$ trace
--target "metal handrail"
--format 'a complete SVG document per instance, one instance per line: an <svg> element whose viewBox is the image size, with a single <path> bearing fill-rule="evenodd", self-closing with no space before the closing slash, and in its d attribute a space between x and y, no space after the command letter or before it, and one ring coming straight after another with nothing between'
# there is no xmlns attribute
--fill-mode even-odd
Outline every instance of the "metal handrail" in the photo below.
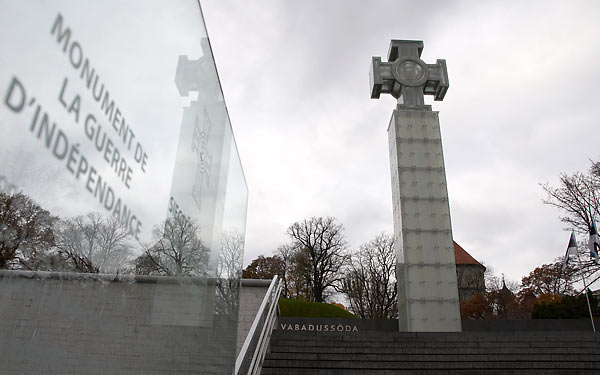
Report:
<svg viewBox="0 0 600 375"><path fill-rule="evenodd" d="M246 375L255 375L259 374L265 356L268 349L271 333L277 316L279 311L278 305L278 301L282 288L282 282L276 275L272 281L259 308L256 316L246 337L235 364L234 375L242 375L245 371L241 369L244 364L250 361ZM248 357L250 346L258 333L258 336L255 348L251 358L246 358ZM262 327L259 334L257 330L262 321Z"/></svg>

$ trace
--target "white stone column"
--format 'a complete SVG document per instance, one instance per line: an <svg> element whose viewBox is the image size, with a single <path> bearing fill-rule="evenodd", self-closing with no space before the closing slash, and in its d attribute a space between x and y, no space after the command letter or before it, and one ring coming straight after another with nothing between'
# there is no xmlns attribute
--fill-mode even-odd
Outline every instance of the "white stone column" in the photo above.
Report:
<svg viewBox="0 0 600 375"><path fill-rule="evenodd" d="M390 152L393 206L397 259L399 325L401 331L421 332L426 331L461 331L457 283L449 206L438 112L432 111L430 106L409 107L399 104L393 113L388 129Z"/></svg>

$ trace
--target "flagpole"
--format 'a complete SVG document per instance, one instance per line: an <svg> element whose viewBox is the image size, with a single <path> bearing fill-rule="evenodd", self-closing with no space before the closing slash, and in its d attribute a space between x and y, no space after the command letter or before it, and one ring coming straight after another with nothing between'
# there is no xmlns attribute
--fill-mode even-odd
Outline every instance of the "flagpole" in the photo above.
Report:
<svg viewBox="0 0 600 375"><path fill-rule="evenodd" d="M584 286L584 290L588 307L590 317L593 330L594 334L596 331L595 324L593 318L593 316L588 294L588 288L586 284L585 274L585 270L583 270L582 274ZM579 252L577 253L578 257L578 259L581 263Z"/></svg>

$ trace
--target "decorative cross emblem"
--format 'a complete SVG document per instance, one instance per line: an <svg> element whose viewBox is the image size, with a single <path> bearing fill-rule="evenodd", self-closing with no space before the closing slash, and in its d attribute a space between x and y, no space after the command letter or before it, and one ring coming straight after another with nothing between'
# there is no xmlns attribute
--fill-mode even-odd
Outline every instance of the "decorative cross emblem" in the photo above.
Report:
<svg viewBox="0 0 600 375"><path fill-rule="evenodd" d="M196 153L197 159L195 179L192 189L192 195L196 203L198 210L202 209L201 204L204 188L209 186L212 168L212 155L210 152L208 145L208 138L210 137L211 127L211 123L205 107L202 129L200 126L199 119L196 114L192 139L192 151Z"/></svg>
<svg viewBox="0 0 600 375"><path fill-rule="evenodd" d="M390 46L388 54L388 62L382 62L380 57L372 57L370 76L371 90L371 99L378 99L381 93L388 93L397 99L399 104L414 107L424 106L424 95L434 95L434 100L442 101L449 86L446 61L442 59L438 59L435 64L427 64L420 59L423 48L423 41L392 40Z"/></svg>

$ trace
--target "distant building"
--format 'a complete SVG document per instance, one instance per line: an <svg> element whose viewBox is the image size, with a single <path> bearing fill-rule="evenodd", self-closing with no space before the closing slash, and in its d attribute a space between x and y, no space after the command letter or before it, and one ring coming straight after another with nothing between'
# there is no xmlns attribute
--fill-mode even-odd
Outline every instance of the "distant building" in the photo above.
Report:
<svg viewBox="0 0 600 375"><path fill-rule="evenodd" d="M454 249L456 265L457 279L459 298L460 301L465 301L475 296L476 294L485 292L484 271L485 273L486 268L474 258L465 250L454 241Z"/></svg>

